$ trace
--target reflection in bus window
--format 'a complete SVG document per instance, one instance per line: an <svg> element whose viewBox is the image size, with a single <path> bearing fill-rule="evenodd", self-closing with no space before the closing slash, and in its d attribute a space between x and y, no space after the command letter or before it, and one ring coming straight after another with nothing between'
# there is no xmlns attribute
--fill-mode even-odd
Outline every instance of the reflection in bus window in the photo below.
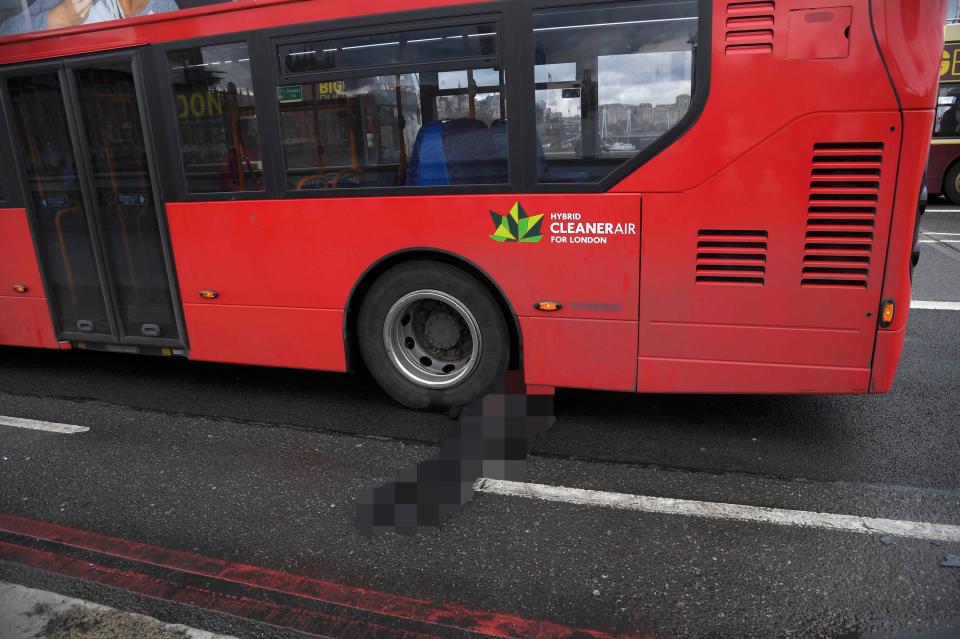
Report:
<svg viewBox="0 0 960 639"><path fill-rule="evenodd" d="M602 179L622 163L678 124L689 108L693 86L693 50L697 29L696 1L677 0L653 4L630 2L534 11L535 94L540 182L593 182Z"/></svg>
<svg viewBox="0 0 960 639"><path fill-rule="evenodd" d="M282 45L277 48L281 73L286 74L369 68L382 69L387 66L480 58L495 59L497 42L496 24L466 25L349 37Z"/></svg>
<svg viewBox="0 0 960 639"><path fill-rule="evenodd" d="M940 86L938 96L936 117L934 127L934 137L960 137L960 83L956 84L944 84Z"/></svg>
<svg viewBox="0 0 960 639"><path fill-rule="evenodd" d="M507 181L506 116L501 71L489 68L452 71L407 73L279 86L278 90L288 190L369 187L503 183Z"/></svg>
<svg viewBox="0 0 960 639"><path fill-rule="evenodd" d="M248 49L244 42L179 50L168 53L182 154L188 189L192 193L263 191L263 172Z"/></svg>

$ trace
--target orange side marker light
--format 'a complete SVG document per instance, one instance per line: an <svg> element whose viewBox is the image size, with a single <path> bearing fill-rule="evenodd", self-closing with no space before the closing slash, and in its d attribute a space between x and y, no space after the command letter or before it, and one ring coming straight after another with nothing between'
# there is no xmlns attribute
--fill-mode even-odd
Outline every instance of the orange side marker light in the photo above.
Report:
<svg viewBox="0 0 960 639"><path fill-rule="evenodd" d="M12 287L15 293L22 294L27 293L29 289L26 285L20 284L16 284Z"/></svg>
<svg viewBox="0 0 960 639"><path fill-rule="evenodd" d="M211 300L219 297L219 293L214 290L206 289L199 291L200 298L207 299Z"/></svg>
<svg viewBox="0 0 960 639"><path fill-rule="evenodd" d="M895 314L895 304L892 299L882 300L880 320L881 327L887 327L892 324Z"/></svg>
<svg viewBox="0 0 960 639"><path fill-rule="evenodd" d="M534 306L537 310L546 311L556 311L562 308L562 304L558 302L552 301L541 301L534 304Z"/></svg>

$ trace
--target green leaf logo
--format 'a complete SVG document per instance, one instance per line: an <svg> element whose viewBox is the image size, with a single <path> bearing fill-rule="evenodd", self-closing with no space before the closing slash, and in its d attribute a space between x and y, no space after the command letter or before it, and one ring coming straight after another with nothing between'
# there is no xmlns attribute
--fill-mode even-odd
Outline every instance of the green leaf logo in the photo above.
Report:
<svg viewBox="0 0 960 639"><path fill-rule="evenodd" d="M543 214L528 216L520 204L516 202L507 215L501 215L493 211L490 211L496 231L488 237L498 242L515 242L536 243L542 240L541 226Z"/></svg>

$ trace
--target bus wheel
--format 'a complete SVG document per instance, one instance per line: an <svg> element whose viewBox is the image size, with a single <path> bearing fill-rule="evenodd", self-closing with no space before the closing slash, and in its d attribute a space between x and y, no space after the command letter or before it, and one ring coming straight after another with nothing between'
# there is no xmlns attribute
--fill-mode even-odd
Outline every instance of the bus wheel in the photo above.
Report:
<svg viewBox="0 0 960 639"><path fill-rule="evenodd" d="M960 162L953 165L948 171L944 181L944 194L949 201L955 205L960 205Z"/></svg>
<svg viewBox="0 0 960 639"><path fill-rule="evenodd" d="M490 390L505 373L509 359L509 336L503 314L488 289L466 272L445 263L429 261L402 263L377 279L363 300L358 317L359 350L369 371L386 392L403 405L417 409L448 409L464 405Z"/></svg>

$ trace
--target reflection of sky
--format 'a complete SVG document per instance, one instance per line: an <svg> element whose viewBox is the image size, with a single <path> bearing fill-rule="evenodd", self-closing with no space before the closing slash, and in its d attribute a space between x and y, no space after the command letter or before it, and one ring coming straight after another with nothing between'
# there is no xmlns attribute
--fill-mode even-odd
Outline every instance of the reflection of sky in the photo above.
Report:
<svg viewBox="0 0 960 639"><path fill-rule="evenodd" d="M598 88L600 105L619 103L633 105L641 104L666 105L674 104L678 95L691 93L691 79L692 51L669 51L598 56ZM581 100L577 98L563 98L561 89L536 91L537 102L566 117L579 117ZM536 82L559 81L576 80L576 63L554 63L535 67Z"/></svg>
<svg viewBox="0 0 960 639"><path fill-rule="evenodd" d="M619 103L630 104L652 103L656 105L673 104L679 94L689 94L691 90L691 74L692 54L689 50L677 52L657 52L607 56L600 56L598 60L599 82L599 104Z"/></svg>
<svg viewBox="0 0 960 639"><path fill-rule="evenodd" d="M439 89L464 89L468 88L468 75L466 70L460 71L442 71L438 73L438 77ZM499 72L493 68L486 68L482 69L474 69L473 72L474 81L478 87L499 86Z"/></svg>
<svg viewBox="0 0 960 639"><path fill-rule="evenodd" d="M203 47L201 50L202 62L190 62L188 70L188 78L191 71L205 72L218 79L221 86L225 89L231 82L235 85L240 95L253 95L249 57L246 44L239 43L227 45ZM178 59L179 64L171 68L176 83L182 81L183 73L182 63Z"/></svg>

